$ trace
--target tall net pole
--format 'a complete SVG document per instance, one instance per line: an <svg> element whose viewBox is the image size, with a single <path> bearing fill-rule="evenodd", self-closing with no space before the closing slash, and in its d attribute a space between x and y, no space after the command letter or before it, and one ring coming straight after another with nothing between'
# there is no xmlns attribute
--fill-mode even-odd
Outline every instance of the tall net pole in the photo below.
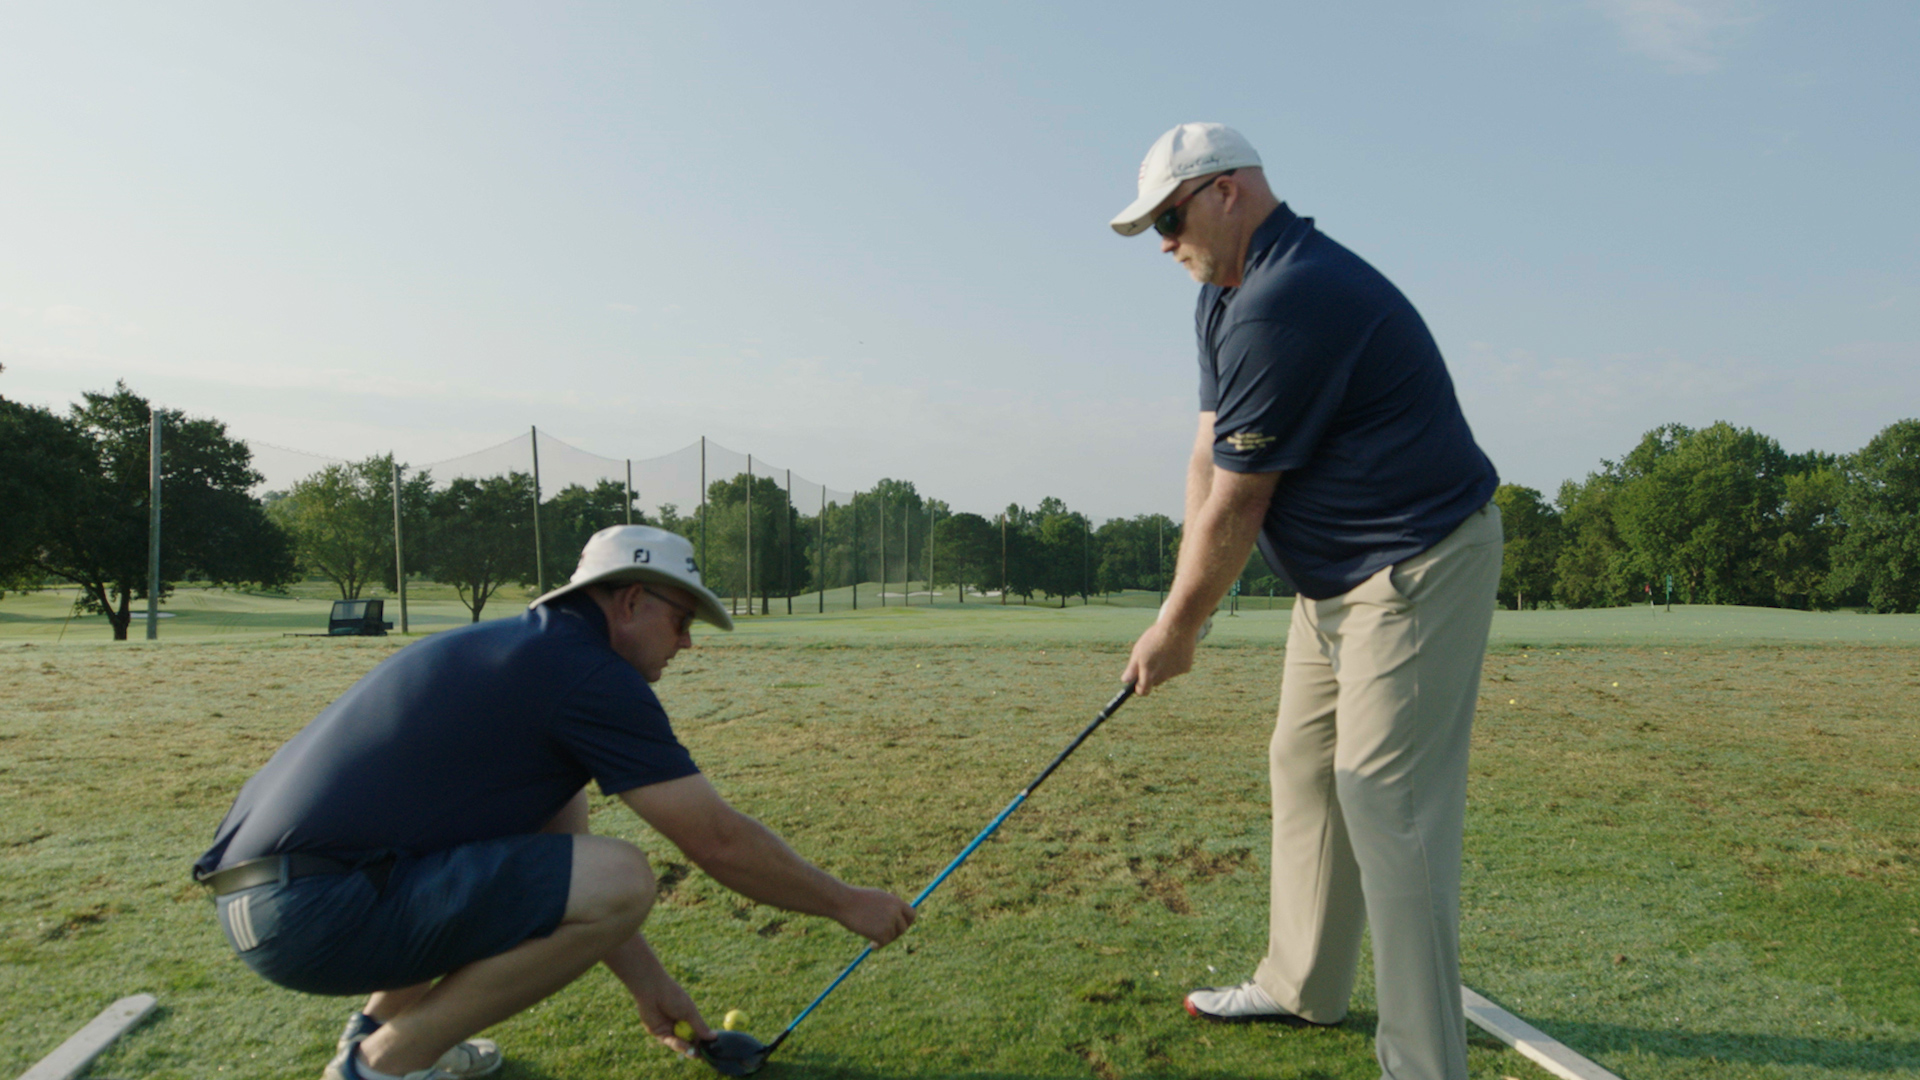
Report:
<svg viewBox="0 0 1920 1080"><path fill-rule="evenodd" d="M858 583L861 572L859 553L858 505L858 491L851 495L849 508L851 561L852 568L851 605L853 610L858 610Z"/></svg>
<svg viewBox="0 0 1920 1080"><path fill-rule="evenodd" d="M396 585L400 606L400 632L404 635L409 632L408 607L403 550L401 492L402 469L397 463L397 456L390 450L390 461L392 481L393 525L395 552Z"/></svg>
<svg viewBox="0 0 1920 1080"><path fill-rule="evenodd" d="M537 427L531 427L532 464L533 476L533 530L536 561L536 579L537 595L546 595L545 573L539 512L541 492L537 435Z"/></svg>
<svg viewBox="0 0 1920 1080"><path fill-rule="evenodd" d="M933 604L934 592L934 549L935 527L935 509L930 501L928 505L929 523L927 538L928 551L927 556L927 582L929 598L929 606Z"/></svg>
<svg viewBox="0 0 1920 1080"><path fill-rule="evenodd" d="M1159 587L1159 599L1163 606L1165 601L1164 542L1164 517L1156 521L1157 537L1157 547L1156 551L1157 565L1157 579Z"/></svg>
<svg viewBox="0 0 1920 1080"><path fill-rule="evenodd" d="M903 606L909 604L911 595L910 582L912 566L910 543L910 528L912 512L910 505L903 503L903 534L902 547L903 569Z"/></svg>
<svg viewBox="0 0 1920 1080"><path fill-rule="evenodd" d="M632 462L630 458L625 460L626 477L625 524L630 525L634 522L632 518L634 497L632 481Z"/></svg>
<svg viewBox="0 0 1920 1080"><path fill-rule="evenodd" d="M753 555L753 509L752 505L753 479L752 455L748 454L747 458L746 477L747 477L745 506L746 510L746 612L750 615L753 611L755 585Z"/></svg>
<svg viewBox="0 0 1920 1080"><path fill-rule="evenodd" d="M819 595L819 613L824 613L824 602L825 580L827 562L826 551L825 515L826 511L826 489L823 483L821 488L819 516L817 520L818 550L816 561L816 573Z"/></svg>
<svg viewBox="0 0 1920 1080"><path fill-rule="evenodd" d="M150 409L150 504L149 565L146 628L146 640L157 640L160 590L162 463L162 450L164 414L157 406Z"/></svg>
<svg viewBox="0 0 1920 1080"><path fill-rule="evenodd" d="M792 535L792 521L793 515L791 469L786 471L786 503L782 516L782 526L785 539L785 586L787 613L792 615L793 583Z"/></svg>
<svg viewBox="0 0 1920 1080"><path fill-rule="evenodd" d="M885 503L882 497L877 516L880 550L880 602L882 607L886 606L886 589L888 574L885 535Z"/></svg>
<svg viewBox="0 0 1920 1080"><path fill-rule="evenodd" d="M1008 588L1007 535L1007 516L1003 511L1001 515L1002 549L1002 579L1001 602L1002 606L1006 605Z"/></svg>
<svg viewBox="0 0 1920 1080"><path fill-rule="evenodd" d="M707 565L706 533L707 517L706 503L707 493L706 436L700 436L700 455L699 560L704 572Z"/></svg>

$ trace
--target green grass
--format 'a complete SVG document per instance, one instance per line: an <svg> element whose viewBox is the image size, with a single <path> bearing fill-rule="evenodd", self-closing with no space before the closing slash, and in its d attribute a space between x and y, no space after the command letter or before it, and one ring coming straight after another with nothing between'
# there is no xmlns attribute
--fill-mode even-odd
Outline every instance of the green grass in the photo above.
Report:
<svg viewBox="0 0 1920 1080"><path fill-rule="evenodd" d="M1500 637L1550 647L1497 646L1489 659L1470 794L1463 958L1467 982L1627 1078L1912 1076L1920 1059L1919 742L1920 647L1822 643L1831 615L1696 611L1705 628L1634 611L1502 614ZM1265 940L1266 750L1285 612L1221 619L1194 675L1122 711L928 903L920 926L872 960L811 1017L764 1075L775 1077L1372 1077L1372 982L1364 972L1349 1025L1312 1033L1200 1026L1178 1010L1187 987L1245 977ZM117 996L151 990L162 1008L93 1068L95 1077L316 1076L350 1002L283 992L255 978L230 955L187 869L242 781L317 710L402 641L281 638L238 629L221 636L104 647L27 641L0 649L0 1075L17 1075ZM1151 613L1129 608L976 609L937 608L756 620L678 659L660 689L685 740L724 793L838 874L910 894L924 884L1088 718L1113 688L1128 639ZM658 904L647 932L710 1016L743 1007L769 1038L858 951L837 927L744 903L693 871ZM493 1032L510 1054L502 1079L701 1076L644 1038L614 980L601 971ZM595 798L595 829L638 841L665 872L685 861L613 801ZM1471 1048L1475 1076L1543 1076L1532 1064L1477 1034ZM1693 640L1592 646L1637 631L1628 615ZM1756 644L1783 629L1805 628L1813 644ZM1736 647L1696 636L1739 631Z"/></svg>
<svg viewBox="0 0 1920 1080"><path fill-rule="evenodd" d="M1132 592L1059 606L1051 602L999 604L997 597L959 602L948 592L929 606L914 583L915 601L902 605L894 582L888 606L877 606L878 586L866 583L858 611L849 607L850 589L829 590L824 614L811 596L794 598L794 615L785 614L785 598L774 599L771 616L741 615L731 636L697 629L699 644L719 647L944 644L1125 645L1151 621L1160 596L1150 592ZM1491 639L1494 646L1654 646L1719 647L1775 644L1920 645L1920 616L1681 605L1670 610L1636 607L1579 611L1496 611ZM323 631L335 590L309 582L285 596L202 588L181 588L169 601L159 635L163 642L260 639ZM112 641L104 616L70 617L73 589L7 595L0 599L0 643L82 644ZM1292 600L1249 597L1236 614L1217 613L1210 644L1273 647L1285 641ZM448 587L425 582L409 586L409 625L415 635L469 623L470 615ZM534 595L531 589L502 590L483 610L485 620L516 615ZM144 613L137 614L129 635L144 639ZM399 625L398 602L388 597L386 618Z"/></svg>

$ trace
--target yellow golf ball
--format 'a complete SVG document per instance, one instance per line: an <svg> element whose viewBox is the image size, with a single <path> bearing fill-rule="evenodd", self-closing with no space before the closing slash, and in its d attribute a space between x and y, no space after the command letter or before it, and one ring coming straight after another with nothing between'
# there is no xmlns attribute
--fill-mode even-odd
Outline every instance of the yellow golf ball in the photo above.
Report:
<svg viewBox="0 0 1920 1080"><path fill-rule="evenodd" d="M723 1019L723 1029L730 1031L737 1031L742 1029L750 1023L750 1016L744 1011L736 1009L727 1012Z"/></svg>
<svg viewBox="0 0 1920 1080"><path fill-rule="evenodd" d="M674 1034L680 1039L690 1041L694 1035L694 1031L689 1022L682 1020L676 1022L674 1026Z"/></svg>

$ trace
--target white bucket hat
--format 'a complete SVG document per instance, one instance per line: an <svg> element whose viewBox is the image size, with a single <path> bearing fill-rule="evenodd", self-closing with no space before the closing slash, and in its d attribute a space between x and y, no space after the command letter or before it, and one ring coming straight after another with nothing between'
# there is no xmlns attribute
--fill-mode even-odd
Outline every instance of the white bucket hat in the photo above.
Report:
<svg viewBox="0 0 1920 1080"><path fill-rule="evenodd" d="M1261 158L1247 140L1235 130L1219 123L1186 123L1173 128L1161 136L1148 151L1140 167L1137 199L1110 222L1111 227L1123 236L1136 235L1150 227L1154 210L1185 180L1237 168L1262 166Z"/></svg>
<svg viewBox="0 0 1920 1080"><path fill-rule="evenodd" d="M624 525L599 530L588 540L569 583L530 602L530 608L596 583L620 585L638 582L662 583L683 589L694 596L697 618L730 632L734 623L713 592L703 586L691 543L681 535L650 526Z"/></svg>

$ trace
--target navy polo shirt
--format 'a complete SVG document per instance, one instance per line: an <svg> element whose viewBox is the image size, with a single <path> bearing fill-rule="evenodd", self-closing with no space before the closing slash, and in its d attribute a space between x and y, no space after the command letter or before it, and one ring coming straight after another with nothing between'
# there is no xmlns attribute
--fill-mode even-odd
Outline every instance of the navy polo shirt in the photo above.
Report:
<svg viewBox="0 0 1920 1080"><path fill-rule="evenodd" d="M1492 497L1499 478L1471 435L1438 348L1414 307L1383 275L1282 204L1253 234L1240 287L1203 286L1196 310L1201 410L1216 412L1213 459L1220 468L1241 473L1282 472L1264 520L1259 546L1269 564L1307 598L1326 599L1343 594L1379 570L1431 548Z"/></svg>
<svg viewBox="0 0 1920 1080"><path fill-rule="evenodd" d="M245 785L196 867L202 874L249 859L279 853L310 852L350 858L439 851L470 842L539 831L591 778L608 795L697 773L646 678L611 649L604 615L590 597L576 593L513 617L442 632L402 649L363 677L288 743Z"/></svg>

